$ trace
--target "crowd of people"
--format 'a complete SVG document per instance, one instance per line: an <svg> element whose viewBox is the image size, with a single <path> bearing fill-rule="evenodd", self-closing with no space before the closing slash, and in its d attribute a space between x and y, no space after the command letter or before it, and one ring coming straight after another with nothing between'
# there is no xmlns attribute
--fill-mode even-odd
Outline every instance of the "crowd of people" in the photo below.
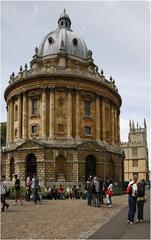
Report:
<svg viewBox="0 0 151 240"><path fill-rule="evenodd" d="M53 200L60 199L81 199L79 198L83 199L84 198L84 194L81 188L81 187L80 183L78 186L74 185L73 187L70 185L66 187L66 191L64 188L62 184L60 184L59 187L56 187L54 184L53 187L47 187L45 190L46 194L47 192L48 199L55 199Z"/></svg>
<svg viewBox="0 0 151 240"><path fill-rule="evenodd" d="M87 180L85 190L86 188L87 204L90 206L96 207L100 207L100 204L104 204L104 198L106 202L106 204L110 207L112 207L112 201L113 187L112 180L110 180L107 178L105 178L104 182L103 180L96 176L94 178L91 176L89 176Z"/></svg>
<svg viewBox="0 0 151 240"><path fill-rule="evenodd" d="M74 185L74 186L69 185L64 190L64 186L60 184L57 188L56 185L50 186L45 188L45 192L48 199L66 199L64 198L73 199L87 199L88 206L99 207L103 204L105 204L109 207L113 207L112 206L113 184L111 179L105 178L103 182L103 180L96 176L95 177L89 176L85 184L85 188L83 189L80 184L78 186ZM142 222L144 218L144 213L143 208L144 210L145 196L145 189L146 183L142 178L141 182L135 174L132 181L131 178L127 187L128 199L128 223L133 224L136 222ZM19 200L22 206L24 201L32 201L36 204L38 201L41 202L42 198L40 185L39 180L35 172L32 176L28 176L26 180L26 196L23 202L21 191L20 181L18 175L14 173L12 180L12 193L14 197L15 201L13 205L16 205ZM6 200L9 195L10 187L6 179L4 174L1 178L1 211L4 211L10 207ZM135 221L135 216L137 213L137 218Z"/></svg>

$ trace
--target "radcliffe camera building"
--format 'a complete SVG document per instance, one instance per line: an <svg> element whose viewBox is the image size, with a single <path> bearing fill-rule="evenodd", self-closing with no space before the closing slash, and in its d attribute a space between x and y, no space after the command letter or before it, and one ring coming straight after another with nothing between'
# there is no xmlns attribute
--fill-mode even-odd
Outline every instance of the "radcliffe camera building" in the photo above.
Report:
<svg viewBox="0 0 151 240"><path fill-rule="evenodd" d="M120 129L119 125L121 100L118 90L112 77L108 80L104 77L103 70L99 71L92 58L92 51L88 50L86 44L82 38L71 29L71 20L65 11L60 16L58 20L58 28L45 36L42 41L39 47L35 49L35 53L30 63L30 68L26 63L24 69L21 65L18 75L11 74L9 84L4 94L7 105L7 142L5 151L2 154L2 172L6 174L7 179L11 179L13 173L17 173L23 183L27 176L36 172L40 179L42 184L46 185L53 182L84 182L89 175L96 175L103 178L107 176L111 178L115 181L123 181L123 152L120 147Z"/></svg>
<svg viewBox="0 0 151 240"><path fill-rule="evenodd" d="M135 127L134 121L129 120L129 127L128 142L122 143L121 146L124 151L125 155L124 166L124 181L128 181L133 178L133 175L138 175L139 179L143 179L149 181L149 170L148 155L147 136L147 127L145 119L144 120L144 128L138 126L138 122L136 126Z"/></svg>

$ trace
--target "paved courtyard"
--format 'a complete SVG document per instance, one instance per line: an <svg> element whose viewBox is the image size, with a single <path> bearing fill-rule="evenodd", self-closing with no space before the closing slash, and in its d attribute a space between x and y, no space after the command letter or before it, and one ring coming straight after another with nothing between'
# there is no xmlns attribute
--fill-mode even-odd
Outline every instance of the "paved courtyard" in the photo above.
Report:
<svg viewBox="0 0 151 240"><path fill-rule="evenodd" d="M71 239L86 238L86 236L98 229L102 225L115 215L122 209L127 205L127 195L120 196L113 196L113 207L109 208L105 205L101 205L100 209L88 206L85 200L43 200L42 204L37 204L37 205L32 202L25 202L22 207L19 202L17 206L12 205L14 201L10 200L10 207L8 211L2 212L1 219L2 234L1 237L3 239Z"/></svg>

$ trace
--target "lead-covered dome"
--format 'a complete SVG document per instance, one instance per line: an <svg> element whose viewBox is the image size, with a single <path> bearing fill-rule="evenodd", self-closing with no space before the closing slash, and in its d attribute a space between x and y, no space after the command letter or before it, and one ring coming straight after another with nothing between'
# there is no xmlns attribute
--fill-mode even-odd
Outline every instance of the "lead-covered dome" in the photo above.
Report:
<svg viewBox="0 0 151 240"><path fill-rule="evenodd" d="M41 57L45 57L50 55L57 54L62 47L64 48L64 49L67 54L82 58L82 59L86 59L88 56L88 50L86 45L83 39L77 34L71 30L71 21L65 10L64 11L60 16L58 20L58 28L54 31L51 32L46 35L42 41L39 48L39 54Z"/></svg>

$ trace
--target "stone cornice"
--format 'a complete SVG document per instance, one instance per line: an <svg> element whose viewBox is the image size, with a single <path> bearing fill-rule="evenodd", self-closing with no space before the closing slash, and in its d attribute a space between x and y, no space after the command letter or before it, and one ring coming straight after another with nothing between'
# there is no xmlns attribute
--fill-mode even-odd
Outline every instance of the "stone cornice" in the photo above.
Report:
<svg viewBox="0 0 151 240"><path fill-rule="evenodd" d="M56 87L60 87L67 86L71 88L78 88L83 90L95 92L97 94L104 97L108 98L114 102L119 108L121 105L122 100L120 96L111 86L106 83L102 81L98 81L98 80L88 77L79 76L71 74L64 74L54 73L52 74L40 74L36 76L28 76L25 78L15 81L6 88L4 95L6 102L11 97L19 93L19 92L26 91L33 89L39 88L43 85L46 87Z"/></svg>

